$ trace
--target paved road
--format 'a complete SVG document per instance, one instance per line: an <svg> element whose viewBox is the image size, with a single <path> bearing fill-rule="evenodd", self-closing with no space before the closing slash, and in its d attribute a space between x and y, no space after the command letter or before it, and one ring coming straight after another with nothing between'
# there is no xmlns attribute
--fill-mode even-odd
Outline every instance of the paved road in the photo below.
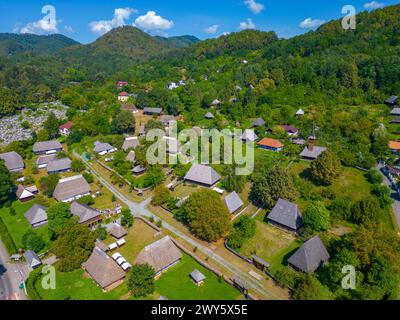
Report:
<svg viewBox="0 0 400 320"><path fill-rule="evenodd" d="M164 221L162 221L162 226L177 236L193 246L198 248L199 251L205 254L228 270L250 286L250 288L266 299L275 300L280 299L269 291L250 275L217 254L205 246L190 237L189 237L171 225ZM151 201L151 198L147 199L140 203L134 202L128 199L94 170L88 162L84 161L91 171L93 175L117 197L129 207L133 215L141 216L154 217L155 219L162 220L151 212L147 207Z"/></svg>
<svg viewBox="0 0 400 320"><path fill-rule="evenodd" d="M382 164L378 164L377 168L382 174L384 178L384 179L383 183L391 189L391 197L394 201L392 205L393 210L396 220L398 224L399 230L400 228L400 199L398 193L393 189L391 181L388 178L382 171L382 170L384 167L384 165Z"/></svg>
<svg viewBox="0 0 400 320"><path fill-rule="evenodd" d="M0 300L28 300L23 290L18 289L21 282L22 276L21 270L19 264L9 263L9 256L2 242L0 240Z"/></svg>

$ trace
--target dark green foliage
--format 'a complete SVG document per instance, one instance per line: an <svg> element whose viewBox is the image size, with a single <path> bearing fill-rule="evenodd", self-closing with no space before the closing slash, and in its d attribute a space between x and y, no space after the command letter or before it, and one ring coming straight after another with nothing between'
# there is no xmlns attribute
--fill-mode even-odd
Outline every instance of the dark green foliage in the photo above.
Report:
<svg viewBox="0 0 400 320"><path fill-rule="evenodd" d="M73 223L69 223L65 228L61 230L58 237L54 242L52 248L52 252L61 260L57 266L61 272L66 272L76 270L82 266L80 265L88 259L93 250L96 237L86 226Z"/></svg>
<svg viewBox="0 0 400 320"><path fill-rule="evenodd" d="M329 185L337 178L338 178L342 170L340 161L338 157L332 152L328 150L326 151L314 161L311 164L311 176L313 180L320 184L325 185Z"/></svg>
<svg viewBox="0 0 400 320"><path fill-rule="evenodd" d="M3 56L24 54L29 53L52 54L70 46L78 44L77 42L67 37L60 34L50 35L44 37L32 34L22 34L4 33L0 35L0 55Z"/></svg>
<svg viewBox="0 0 400 320"><path fill-rule="evenodd" d="M135 119L131 111L125 110L121 110L115 115L114 116L111 125L111 132L120 134L125 133L134 132L135 128Z"/></svg>
<svg viewBox="0 0 400 320"><path fill-rule="evenodd" d="M10 255L17 253L17 249L13 240L8 230L1 217L0 218L0 238L7 250Z"/></svg>
<svg viewBox="0 0 400 320"><path fill-rule="evenodd" d="M368 180L371 184L381 184L383 181L383 176L381 172L380 172L376 169L370 169L366 175L366 176Z"/></svg>
<svg viewBox="0 0 400 320"><path fill-rule="evenodd" d="M228 191L231 192L235 191L239 193L243 190L244 186L247 181L247 177L245 176L237 175L234 167L230 166L226 168L225 174L223 179L222 182L223 187Z"/></svg>
<svg viewBox="0 0 400 320"><path fill-rule="evenodd" d="M251 239L256 233L256 222L248 216L242 216L235 222L233 226L233 230L230 236L229 236L227 244L232 248L236 250L242 247L246 240Z"/></svg>
<svg viewBox="0 0 400 320"><path fill-rule="evenodd" d="M219 239L228 231L229 227L230 214L217 193L208 189L204 189L193 193L183 206L181 219L188 222L191 228L192 232L202 239L211 242Z"/></svg>
<svg viewBox="0 0 400 320"><path fill-rule="evenodd" d="M391 190L388 186L380 184L376 184L371 187L371 194L377 198L382 209L389 207L392 203L393 201L391 197L390 198Z"/></svg>
<svg viewBox="0 0 400 320"><path fill-rule="evenodd" d="M53 239L54 238L66 227L66 225L71 221L72 215L70 211L70 205L65 203L56 203L47 209L48 223L49 232L51 233Z"/></svg>
<svg viewBox="0 0 400 320"><path fill-rule="evenodd" d="M11 206L9 209L9 213L11 216L15 216L17 213L14 207Z"/></svg>
<svg viewBox="0 0 400 320"><path fill-rule="evenodd" d="M102 226L98 226L95 231L96 238L101 240L105 240L107 237L107 232L106 228Z"/></svg>
<svg viewBox="0 0 400 320"><path fill-rule="evenodd" d="M0 160L0 207L4 205L9 199L11 192L12 189L14 185L12 178L10 173L5 165L3 160Z"/></svg>
<svg viewBox="0 0 400 320"><path fill-rule="evenodd" d="M43 124L44 129L47 133L49 139L53 139L59 136L59 121L53 112L51 112L46 120Z"/></svg>
<svg viewBox="0 0 400 320"><path fill-rule="evenodd" d="M355 223L364 224L371 223L376 224L382 217L382 211L379 202L376 198L372 197L367 197L367 198L360 200L353 205L352 210L352 219Z"/></svg>
<svg viewBox="0 0 400 320"><path fill-rule="evenodd" d="M72 159L71 166L71 170L74 172L81 172L85 170L85 166L83 162L80 160L74 159L73 161Z"/></svg>
<svg viewBox="0 0 400 320"><path fill-rule="evenodd" d="M41 178L40 181L40 189L43 193L49 197L53 197L53 193L58 183L60 178L58 174L52 174Z"/></svg>
<svg viewBox="0 0 400 320"><path fill-rule="evenodd" d="M148 168L145 178L144 177L143 187L154 187L162 183L164 179L164 173L161 166L159 165L153 165Z"/></svg>
<svg viewBox="0 0 400 320"><path fill-rule="evenodd" d="M123 209L121 215L121 222L122 226L131 227L133 226L133 222L134 222L133 216L130 210L128 209Z"/></svg>
<svg viewBox="0 0 400 320"><path fill-rule="evenodd" d="M152 199L151 204L157 206L167 203L170 197L170 193L169 189L162 185L158 185L154 190L153 196Z"/></svg>
<svg viewBox="0 0 400 320"><path fill-rule="evenodd" d="M25 250L31 250L35 252L39 252L44 249L45 245L46 245L44 239L39 235L32 230L28 230L23 236L22 239L22 243Z"/></svg>
<svg viewBox="0 0 400 320"><path fill-rule="evenodd" d="M280 198L290 201L295 201L297 196L297 192L294 186L292 178L287 171L277 166L269 169L266 169L256 177L251 190L250 198L255 204L268 209L272 209L273 207Z"/></svg>
<svg viewBox="0 0 400 320"><path fill-rule="evenodd" d="M330 212L326 208L323 202L314 202L309 205L307 209L304 213L303 219L305 228L313 232L325 231L329 229L330 225Z"/></svg>
<svg viewBox="0 0 400 320"><path fill-rule="evenodd" d="M84 204L90 206L94 204L95 204L95 200L91 195L87 195L87 196L82 197L76 201L82 204Z"/></svg>
<svg viewBox="0 0 400 320"><path fill-rule="evenodd" d="M128 276L128 290L132 293L134 297L146 297L154 292L154 283L155 271L151 266L147 264L141 265L134 265Z"/></svg>
<svg viewBox="0 0 400 320"><path fill-rule="evenodd" d="M331 214L331 217L336 219L349 221L351 218L352 212L351 214L352 203L350 199L342 197L338 197L333 200L328 208Z"/></svg>
<svg viewBox="0 0 400 320"><path fill-rule="evenodd" d="M286 266L276 272L275 275L277 282L282 286L286 288L294 288L295 285L298 277L297 273L292 269Z"/></svg>
<svg viewBox="0 0 400 320"><path fill-rule="evenodd" d="M42 299L39 293L37 292L36 287L36 282L40 280L42 277L42 267L37 268L31 271L28 278L25 283L26 289L30 300L42 300Z"/></svg>
<svg viewBox="0 0 400 320"><path fill-rule="evenodd" d="M94 179L92 174L86 172L82 174L84 175L83 176L88 183L90 184L94 182Z"/></svg>
<svg viewBox="0 0 400 320"><path fill-rule="evenodd" d="M301 274L296 282L293 292L293 298L296 300L332 300L332 295L328 288L322 285L313 275L305 274Z"/></svg>

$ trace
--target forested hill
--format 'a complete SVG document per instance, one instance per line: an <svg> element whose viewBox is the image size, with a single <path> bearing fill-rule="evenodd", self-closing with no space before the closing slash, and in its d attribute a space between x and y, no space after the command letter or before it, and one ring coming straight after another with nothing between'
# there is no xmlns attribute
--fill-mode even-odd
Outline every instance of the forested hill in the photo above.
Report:
<svg viewBox="0 0 400 320"><path fill-rule="evenodd" d="M379 103L386 95L400 93L400 4L373 11L357 14L357 30L342 30L340 20L329 22L315 31L289 39L279 39L275 33L247 30L200 42L188 36L165 39L151 36L133 27L123 27L112 30L90 45L71 45L46 58L30 56L19 59L0 57L0 110L0 115L12 113L16 105L28 102L34 102L61 97L62 89L73 83L88 81L92 87L92 93L121 79L134 82L138 85L136 91L149 88L163 92L163 96L173 95L175 100L189 108L207 105L210 99L228 100L237 95L241 103L236 103L234 108L230 108L231 118L250 117L263 105L299 107L313 105L323 105ZM191 84L174 92L165 92L168 81L178 81L182 79L195 81ZM150 104L168 105L166 99L159 99ZM79 92L80 105L84 104L83 94ZM240 92L235 91L237 87L243 88Z"/></svg>
<svg viewBox="0 0 400 320"><path fill-rule="evenodd" d="M0 33L0 56L14 56L20 54L32 53L35 54L54 54L63 49L75 45L79 43L67 37L59 34L45 36L41 36L30 34L22 34Z"/></svg>
<svg viewBox="0 0 400 320"><path fill-rule="evenodd" d="M200 41L197 37L189 35L183 35L185 36L181 36L169 37L169 38L157 36L155 38L162 43L165 43L173 47L178 48L184 48L196 43L200 42Z"/></svg>

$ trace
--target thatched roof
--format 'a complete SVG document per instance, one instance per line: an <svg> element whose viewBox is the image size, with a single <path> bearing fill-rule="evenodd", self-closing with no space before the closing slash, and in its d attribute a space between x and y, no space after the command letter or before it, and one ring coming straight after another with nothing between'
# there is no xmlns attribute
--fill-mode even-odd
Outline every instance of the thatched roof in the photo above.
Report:
<svg viewBox="0 0 400 320"><path fill-rule="evenodd" d="M99 248L95 247L90 257L82 266L86 271L92 278L92 279L104 289L125 277L125 273L118 265L115 261Z"/></svg>
<svg viewBox="0 0 400 320"><path fill-rule="evenodd" d="M182 258L181 252L173 242L169 236L167 236L147 246L140 252L135 261L135 264L148 264L153 267L156 273L157 274L171 266L177 262Z"/></svg>

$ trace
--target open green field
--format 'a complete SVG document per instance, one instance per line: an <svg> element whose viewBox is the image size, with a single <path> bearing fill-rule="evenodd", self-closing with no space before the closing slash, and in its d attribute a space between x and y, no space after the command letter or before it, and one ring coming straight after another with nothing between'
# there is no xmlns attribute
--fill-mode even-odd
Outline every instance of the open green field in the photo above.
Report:
<svg viewBox="0 0 400 320"><path fill-rule="evenodd" d="M44 290L40 280L36 282L35 287L43 300L118 300L122 299L127 295L128 291L125 283L110 292L104 293L101 288L97 286L91 278L85 277L83 268L75 271L63 273L56 271L56 290Z"/></svg>
<svg viewBox="0 0 400 320"><path fill-rule="evenodd" d="M187 255L183 254L181 262L162 275L160 279L155 282L155 293L144 299L155 299L161 295L165 296L171 300L198 300L202 299L209 300L233 300L241 297L240 293L235 289L223 281L221 281L211 272L201 266L197 262ZM128 292L126 281L121 285L110 292L104 293L101 288L97 286L91 278L86 276L83 269L79 269L75 271L63 273L56 271L56 290L45 290L41 284L41 280L36 282L35 287L43 300L121 300L134 299ZM207 277L203 286L197 287L188 276L196 268Z"/></svg>
<svg viewBox="0 0 400 320"><path fill-rule="evenodd" d="M29 223L24 216L25 212L31 208L37 201L33 200L28 202L22 203L18 201L13 202L12 206L16 212L15 216L9 215L9 208L4 207L0 209L0 214L17 248L17 249L22 248L22 240L23 236L28 230L32 230L39 235L41 235L47 244L49 244L50 239L47 225L37 229L33 229L31 227Z"/></svg>
<svg viewBox="0 0 400 320"><path fill-rule="evenodd" d="M171 300L232 300L237 299L241 296L239 291L238 291L212 273L211 271L207 270L186 254L183 254L183 257L180 263L170 269L155 282L156 291L161 295L166 297ZM197 269L207 277L202 286L198 286L194 284L189 275L194 269Z"/></svg>
<svg viewBox="0 0 400 320"><path fill-rule="evenodd" d="M264 222L256 221L257 226L256 235L245 243L239 251L243 254L249 257L253 254L255 254L266 261L270 264L270 269L273 273L285 264L289 254L290 254L301 245L301 244L294 235L279 229Z"/></svg>

